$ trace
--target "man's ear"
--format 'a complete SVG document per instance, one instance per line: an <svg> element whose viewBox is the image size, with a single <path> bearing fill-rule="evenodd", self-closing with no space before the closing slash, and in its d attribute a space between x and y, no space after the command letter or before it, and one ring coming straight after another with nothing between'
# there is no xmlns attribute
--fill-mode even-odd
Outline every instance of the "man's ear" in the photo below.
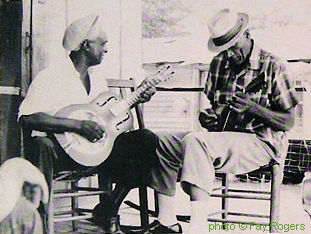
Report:
<svg viewBox="0 0 311 234"><path fill-rule="evenodd" d="M249 30L247 29L244 33L246 37L246 38L251 39L251 36Z"/></svg>

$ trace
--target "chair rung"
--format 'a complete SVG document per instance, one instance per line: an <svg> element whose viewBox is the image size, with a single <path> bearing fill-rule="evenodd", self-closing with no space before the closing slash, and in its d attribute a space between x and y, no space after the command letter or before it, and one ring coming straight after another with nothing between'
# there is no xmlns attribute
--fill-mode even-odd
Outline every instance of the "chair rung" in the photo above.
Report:
<svg viewBox="0 0 311 234"><path fill-rule="evenodd" d="M215 197L230 198L243 199L247 199L262 200L270 200L270 198L261 197L257 196L251 196L235 195L228 195L216 194L212 194L211 197Z"/></svg>
<svg viewBox="0 0 311 234"><path fill-rule="evenodd" d="M75 191L72 189L59 189L57 190L53 190L53 194L67 193L71 193Z"/></svg>
<svg viewBox="0 0 311 234"><path fill-rule="evenodd" d="M63 222L70 221L81 220L88 219L92 218L92 214L87 214L89 215L84 215L76 216L68 217L56 218L55 217L54 222Z"/></svg>
<svg viewBox="0 0 311 234"><path fill-rule="evenodd" d="M242 223L245 224L243 223L248 224L253 224L254 222L252 221L246 221L232 220L220 219L212 218L208 218L208 221L211 222L217 222L238 223L238 224ZM257 222L256 220L255 224L256 222L256 225L265 225L265 226L269 225L269 223L261 222Z"/></svg>
<svg viewBox="0 0 311 234"><path fill-rule="evenodd" d="M71 210L67 210L65 211L58 211L54 212L54 216L65 215L69 214L73 214L75 212Z"/></svg>
<svg viewBox="0 0 311 234"><path fill-rule="evenodd" d="M270 216L268 215L264 215L256 214L246 213L232 212L228 212L228 215L241 216L251 217L264 218L270 218Z"/></svg>
<svg viewBox="0 0 311 234"><path fill-rule="evenodd" d="M208 214L209 217L212 216L225 213L225 210L221 210Z"/></svg>
<svg viewBox="0 0 311 234"><path fill-rule="evenodd" d="M127 200L128 201L124 201L124 203L130 207L140 211L140 206L132 202ZM157 216L155 211L149 210L148 209L148 214L149 214L154 217L155 217Z"/></svg>
<svg viewBox="0 0 311 234"><path fill-rule="evenodd" d="M228 192L239 192L248 193L263 194L271 194L271 192L265 191L248 190L233 189L228 189Z"/></svg>
<svg viewBox="0 0 311 234"><path fill-rule="evenodd" d="M77 208L76 210L79 214L79 212L82 213L92 213L93 209L81 208Z"/></svg>
<svg viewBox="0 0 311 234"><path fill-rule="evenodd" d="M185 222L189 222L190 220L190 215L177 215L177 220L180 221ZM208 216L212 216L224 213L225 211L226 210L222 210L218 211L208 214Z"/></svg>
<svg viewBox="0 0 311 234"><path fill-rule="evenodd" d="M75 197L89 196L96 195L104 194L106 192L104 191L95 191L93 192L83 192L71 193L61 194L57 194L53 195L53 198L56 199L62 198Z"/></svg>
<svg viewBox="0 0 311 234"><path fill-rule="evenodd" d="M220 190L225 189L225 186L220 186L222 187L217 187L213 189L213 191L217 191Z"/></svg>
<svg viewBox="0 0 311 234"><path fill-rule="evenodd" d="M102 191L102 189L91 187L77 187L79 186L75 187L76 190L87 191ZM108 193L107 191L106 193Z"/></svg>

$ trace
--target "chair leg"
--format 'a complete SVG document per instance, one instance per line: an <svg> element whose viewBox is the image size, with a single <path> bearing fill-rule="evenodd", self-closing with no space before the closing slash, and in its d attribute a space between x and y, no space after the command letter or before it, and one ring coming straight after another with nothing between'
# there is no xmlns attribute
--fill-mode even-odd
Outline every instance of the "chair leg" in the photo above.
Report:
<svg viewBox="0 0 311 234"><path fill-rule="evenodd" d="M222 197L222 219L226 221L224 221L222 222L223 226L223 230L225 230L227 222L228 214L228 198L224 197ZM226 195L228 194L229 176L227 173L223 175L222 180L222 195Z"/></svg>
<svg viewBox="0 0 311 234"><path fill-rule="evenodd" d="M98 186L100 190L108 192L112 192L112 183L111 179L102 172L99 172L97 176L98 176ZM104 200L104 196L106 195L102 194L98 196L100 197L99 198L100 202L103 202Z"/></svg>
<svg viewBox="0 0 311 234"><path fill-rule="evenodd" d="M53 192L53 182L52 182L50 195L48 207L48 218L47 222L49 223L45 224L48 226L48 234L54 234L54 209Z"/></svg>
<svg viewBox="0 0 311 234"><path fill-rule="evenodd" d="M274 226L278 224L279 219L280 203L280 194L282 181L283 175L283 170L281 166L277 164L273 164L271 168L271 172L272 176L271 181L271 188L270 207L270 217L269 221L270 225L270 232L277 232L277 230Z"/></svg>
<svg viewBox="0 0 311 234"><path fill-rule="evenodd" d="M147 189L147 187L145 186L140 186L139 189L139 195L140 209L141 227L143 228L147 228L149 224L148 207Z"/></svg>
<svg viewBox="0 0 311 234"><path fill-rule="evenodd" d="M154 191L154 216L157 217L158 217L159 213L159 200L158 193L155 189Z"/></svg>
<svg viewBox="0 0 311 234"><path fill-rule="evenodd" d="M78 197L71 197L71 204L72 212L72 216L77 216L79 215L77 211L78 209ZM78 222L77 220L73 220L72 222L72 226L73 232L77 231L78 229ZM71 182L71 189L75 192L77 192L77 189L76 189L78 181L74 181L76 182Z"/></svg>

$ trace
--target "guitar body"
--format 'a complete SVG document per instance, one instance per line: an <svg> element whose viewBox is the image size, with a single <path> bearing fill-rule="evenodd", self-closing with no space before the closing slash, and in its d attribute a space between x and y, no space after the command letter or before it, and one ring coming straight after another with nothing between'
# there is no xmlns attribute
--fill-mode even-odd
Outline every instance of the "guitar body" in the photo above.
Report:
<svg viewBox="0 0 311 234"><path fill-rule="evenodd" d="M56 113L56 116L66 118L81 120L93 120L105 128L105 132L102 138L96 142L91 142L78 134L70 132L66 132L62 134L55 134L56 138L66 153L76 162L85 166L96 166L104 162L109 156L112 150L115 139L122 133L130 129L133 124L133 117L131 112L129 109L116 116L111 112L111 108L117 104L120 100L118 96L111 92L104 92L98 96L95 100L88 104L83 104L71 105L62 109Z"/></svg>
<svg viewBox="0 0 311 234"><path fill-rule="evenodd" d="M56 113L57 117L80 120L91 120L102 126L105 131L102 138L94 142L91 142L80 135L72 132L58 133L55 136L61 146L68 155L79 164L86 166L97 166L104 162L109 156L112 150L116 138L122 133L130 129L133 125L133 117L130 108L140 101L140 97L145 91L161 82L172 78L174 73L169 64L160 66L155 78L143 81L139 87L129 95L121 100L118 96L111 92L105 92L99 95L95 100L88 104L79 104L67 106Z"/></svg>

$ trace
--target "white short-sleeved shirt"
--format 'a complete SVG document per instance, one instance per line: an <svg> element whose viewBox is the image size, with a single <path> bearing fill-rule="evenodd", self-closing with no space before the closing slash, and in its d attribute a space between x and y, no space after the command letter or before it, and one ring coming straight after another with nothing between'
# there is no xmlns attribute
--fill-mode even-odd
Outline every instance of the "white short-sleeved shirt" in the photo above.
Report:
<svg viewBox="0 0 311 234"><path fill-rule="evenodd" d="M46 113L54 116L60 109L73 104L83 104L91 102L93 100L101 93L108 90L107 84L105 79L97 74L93 69L89 69L90 83L90 92L88 95L80 79L80 75L76 70L70 59L67 59L61 66L48 68L40 71L36 77L32 82L25 98L19 108L18 119L23 115L28 115L40 112ZM41 135L37 131L33 131L32 135Z"/></svg>

